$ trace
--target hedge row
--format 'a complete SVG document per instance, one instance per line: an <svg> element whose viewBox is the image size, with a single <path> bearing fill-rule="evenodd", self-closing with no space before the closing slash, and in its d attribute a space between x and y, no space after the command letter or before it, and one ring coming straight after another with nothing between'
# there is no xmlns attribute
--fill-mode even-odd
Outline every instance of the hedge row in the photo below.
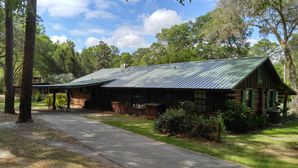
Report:
<svg viewBox="0 0 298 168"><path fill-rule="evenodd" d="M209 116L198 115L194 113L189 113L184 110L185 109L179 108L177 109L169 109L162 115L156 119L154 126L155 126L155 130L159 132L160 133L174 135L182 135L180 134L186 135L192 137L202 137L213 140L221 140L221 135L224 129L223 122L223 120L220 114L213 115Z"/></svg>

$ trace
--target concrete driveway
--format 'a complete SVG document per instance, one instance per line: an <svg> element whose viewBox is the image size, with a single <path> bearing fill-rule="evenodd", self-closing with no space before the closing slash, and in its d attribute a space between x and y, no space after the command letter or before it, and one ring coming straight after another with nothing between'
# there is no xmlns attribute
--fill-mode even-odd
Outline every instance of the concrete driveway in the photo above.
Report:
<svg viewBox="0 0 298 168"><path fill-rule="evenodd" d="M203 154L193 152L170 145L155 141L146 137L135 134L128 131L111 126L98 122L89 120L76 113L64 113L61 112L57 113L44 113L38 116L55 128L65 132L93 150L108 159L124 167L151 168L177 168L200 167L206 167L210 168L221 167L239 167L241 166L225 161Z"/></svg>

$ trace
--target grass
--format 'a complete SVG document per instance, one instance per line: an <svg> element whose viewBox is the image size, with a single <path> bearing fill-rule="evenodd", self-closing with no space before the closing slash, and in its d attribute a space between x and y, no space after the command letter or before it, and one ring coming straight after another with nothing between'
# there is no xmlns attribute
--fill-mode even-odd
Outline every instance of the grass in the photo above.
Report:
<svg viewBox="0 0 298 168"><path fill-rule="evenodd" d="M47 105L46 104L42 102L38 102L32 101L32 108L47 108ZM5 102L4 101L4 97L0 97L0 112L3 112L4 110L4 106ZM14 106L16 110L19 108L19 103L20 105L19 98L15 98L15 101Z"/></svg>
<svg viewBox="0 0 298 168"><path fill-rule="evenodd" d="M141 135L163 142L174 145L194 151L204 153L226 160L228 160L252 167L267 168L267 167L286 168L296 168L298 164L298 121L294 121L290 122L285 125L277 127L273 127L260 131L242 135L235 135L227 134L224 139L224 142L220 143L212 142L202 139L193 139L177 137L171 137L159 134L153 131L153 121L148 120L140 117L134 117L120 114L98 115L91 114L85 117L95 120L99 120L107 124L128 130Z"/></svg>
<svg viewBox="0 0 298 168"><path fill-rule="evenodd" d="M64 167L74 168L93 167L103 167L103 166L86 158L74 153L66 151L62 149L58 148L54 148L25 138L16 134L15 134L8 130L0 129L0 167L12 167L16 168L31 167L45 167L49 168Z"/></svg>

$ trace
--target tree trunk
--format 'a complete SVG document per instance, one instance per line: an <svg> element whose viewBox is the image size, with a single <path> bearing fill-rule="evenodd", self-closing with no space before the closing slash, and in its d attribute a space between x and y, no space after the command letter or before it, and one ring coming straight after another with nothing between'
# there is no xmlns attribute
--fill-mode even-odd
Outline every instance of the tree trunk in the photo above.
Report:
<svg viewBox="0 0 298 168"><path fill-rule="evenodd" d="M25 36L24 55L24 59L22 73L21 91L20 102L20 112L19 117L17 123L22 122L32 122L31 111L32 85L33 69L35 49L35 43L36 21L36 0L27 0L27 9L26 7L27 12L26 23Z"/></svg>
<svg viewBox="0 0 298 168"><path fill-rule="evenodd" d="M285 60L286 66L287 66L289 70L288 72L288 76L291 86L293 89L297 90L297 76L295 64L294 64L291 53L287 44L286 43L283 47L285 56Z"/></svg>
<svg viewBox="0 0 298 168"><path fill-rule="evenodd" d="M290 81L291 87L295 90L297 91L297 76L295 64L294 64L290 50L287 44L285 44L284 46L283 44L284 49L285 59L285 63L288 69L287 73L288 81ZM298 106L298 96L293 96L290 104L291 108L291 112L297 113L296 112L295 110Z"/></svg>
<svg viewBox="0 0 298 168"><path fill-rule="evenodd" d="M5 0L5 21L6 35L6 39L5 66L4 78L5 82L5 104L4 113L8 113L13 114L15 113L14 106L14 97L13 78L13 20L12 7L12 3L8 2L11 0Z"/></svg>

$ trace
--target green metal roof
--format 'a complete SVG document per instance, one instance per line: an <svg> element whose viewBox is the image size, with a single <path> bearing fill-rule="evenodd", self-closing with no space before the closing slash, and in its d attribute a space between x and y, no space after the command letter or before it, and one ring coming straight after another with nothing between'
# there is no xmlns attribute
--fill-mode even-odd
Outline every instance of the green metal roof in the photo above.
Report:
<svg viewBox="0 0 298 168"><path fill-rule="evenodd" d="M43 85L34 85L35 88L62 88L66 89L73 88L100 85L100 87L109 88L164 88L187 89L234 89L239 84L255 70L266 61L269 62L271 67L274 68L269 58L261 57L248 57L244 58L218 59L204 61L188 62L156 65L137 67L102 69L77 79L65 84ZM292 94L296 94L295 91L282 82L275 70L275 76L280 80L282 88Z"/></svg>
<svg viewBox="0 0 298 168"><path fill-rule="evenodd" d="M250 57L248 58L220 59L209 60L198 62L187 62L167 64L156 65L139 67L119 68L103 69L75 80L72 82L77 82L94 79L100 79L105 78L114 79L114 80L103 85L100 87L113 88L111 87L124 88L176 88L199 89L232 89L245 78L254 70L265 61L269 58L261 57Z"/></svg>

